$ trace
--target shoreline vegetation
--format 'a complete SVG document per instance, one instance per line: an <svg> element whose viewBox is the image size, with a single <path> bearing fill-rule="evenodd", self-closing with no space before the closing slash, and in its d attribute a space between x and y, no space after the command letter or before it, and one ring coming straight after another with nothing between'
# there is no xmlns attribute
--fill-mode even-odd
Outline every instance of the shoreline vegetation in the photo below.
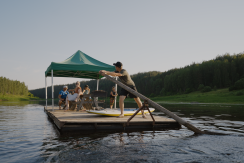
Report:
<svg viewBox="0 0 244 163"><path fill-rule="evenodd" d="M152 100L158 103L173 104L237 104L244 105L244 89L235 91L229 91L229 88L224 88L226 89L213 90L209 92L204 92L204 93L200 91L192 92L188 94L182 94L174 95L164 96L148 97ZM4 96L0 94L0 102L3 101L45 101L45 99L44 99L37 97L21 95L4 95ZM134 102L134 99L127 98L124 102ZM54 98L55 102L57 102L59 98ZM105 99L108 101L109 99L110 98ZM49 102L52 99L48 99ZM118 99L117 97L117 101L118 103Z"/></svg>
<svg viewBox="0 0 244 163"><path fill-rule="evenodd" d="M16 80L12 80L1 76L0 79L0 101L26 101L35 100L39 99L39 97L35 97L33 94L28 91L28 86L23 82L18 81Z"/></svg>
<svg viewBox="0 0 244 163"><path fill-rule="evenodd" d="M225 89L214 90L209 92L202 93L201 91L192 92L188 94L181 94L168 96L164 96L150 97L150 99L156 102L161 103L168 103L168 104L172 103L177 104L175 103L182 104L243 104L244 106L244 89L236 91L229 91L229 88L225 88ZM131 99L127 98L126 101L133 101L135 100Z"/></svg>
<svg viewBox="0 0 244 163"><path fill-rule="evenodd" d="M0 94L0 102L5 101L27 101L42 100L38 97L36 97L24 95L18 95L4 94L6 95Z"/></svg>
<svg viewBox="0 0 244 163"><path fill-rule="evenodd" d="M229 88L224 88L226 89L213 90L209 92L204 92L204 93L200 91L192 92L188 94L182 94L174 95L164 96L148 97L152 100L158 103L173 104L237 104L244 105L244 89L235 91L229 91ZM134 99L129 98L125 98L125 102L135 102ZM41 99L41 98L36 97L31 100L34 100L45 101L45 99ZM54 98L55 102L59 100L58 98ZM109 97L105 100L109 101ZM117 96L117 101L118 103L119 99ZM48 99L49 102L52 99Z"/></svg>
<svg viewBox="0 0 244 163"><path fill-rule="evenodd" d="M23 82L18 81L16 80L12 80L1 76L0 79L0 101L30 101L37 100L41 99L39 97L35 97L33 94L28 91L28 86Z"/></svg>

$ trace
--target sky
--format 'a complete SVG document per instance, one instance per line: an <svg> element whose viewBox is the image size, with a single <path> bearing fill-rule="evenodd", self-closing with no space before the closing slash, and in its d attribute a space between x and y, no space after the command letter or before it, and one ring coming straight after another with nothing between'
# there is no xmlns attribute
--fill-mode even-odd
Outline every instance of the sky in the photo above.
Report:
<svg viewBox="0 0 244 163"><path fill-rule="evenodd" d="M40 1L26 0L12 0L10 1L0 1L0 76L8 78L12 80L18 80L26 84L30 90L45 87L45 71L52 62L60 62L65 60L79 50L96 59L108 64L112 64L118 61L122 62L126 70L131 74L135 74L139 72L158 71L166 71L175 68L180 68L195 62L199 63L205 60L209 60L226 53L234 54L244 52L244 20L243 0L204 0L200 1L192 0L177 0L171 1L167 0L122 0L118 1L110 0L71 0L67 1L63 0L44 0ZM56 78L54 80L54 84L62 84L73 83L78 80L84 80L75 78ZM51 78L48 76L48 85L51 86Z"/></svg>

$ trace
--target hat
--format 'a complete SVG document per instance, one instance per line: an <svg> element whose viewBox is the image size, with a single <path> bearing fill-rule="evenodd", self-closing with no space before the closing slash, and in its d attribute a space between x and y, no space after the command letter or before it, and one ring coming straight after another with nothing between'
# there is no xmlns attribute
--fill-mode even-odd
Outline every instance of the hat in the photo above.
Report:
<svg viewBox="0 0 244 163"><path fill-rule="evenodd" d="M67 88L68 90L68 86L63 86L63 88Z"/></svg>
<svg viewBox="0 0 244 163"><path fill-rule="evenodd" d="M120 67L124 65L120 62L115 63L113 65L117 67L122 68Z"/></svg>

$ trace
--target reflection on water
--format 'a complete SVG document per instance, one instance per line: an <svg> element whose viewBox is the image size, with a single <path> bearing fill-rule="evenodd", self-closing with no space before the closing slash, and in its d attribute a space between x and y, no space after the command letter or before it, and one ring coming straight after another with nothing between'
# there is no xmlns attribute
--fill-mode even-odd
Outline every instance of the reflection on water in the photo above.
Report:
<svg viewBox="0 0 244 163"><path fill-rule="evenodd" d="M59 133L47 117L43 110L43 104L34 102L30 103L13 103L1 102L0 107L0 162L58 162L63 163L70 162L222 162L244 162L244 154L243 150L244 146L244 106L200 105L163 105L163 106L201 129L226 133L231 134L226 136L204 135L195 135L184 127L180 130L152 131L109 133L85 133L77 135L68 133L64 135L59 135ZM135 107L135 103L127 103L126 107ZM165 116L162 112L155 111L154 114Z"/></svg>

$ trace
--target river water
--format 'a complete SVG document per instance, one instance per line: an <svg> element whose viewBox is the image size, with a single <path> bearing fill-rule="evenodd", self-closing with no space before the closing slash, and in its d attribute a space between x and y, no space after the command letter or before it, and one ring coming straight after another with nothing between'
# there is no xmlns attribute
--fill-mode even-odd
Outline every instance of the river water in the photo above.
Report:
<svg viewBox="0 0 244 163"><path fill-rule="evenodd" d="M124 132L116 133L86 133L77 135L71 134L60 135L43 110L43 104L35 102L20 102L0 102L0 162L3 163L22 163L55 162L59 163L80 162L138 162L145 162L156 163L167 162L207 162L211 163L216 162L224 163L235 162L244 162L244 105L222 105L218 104L212 105L175 105L161 104L166 108L203 130L207 130L229 134L224 136L214 135L197 135L183 127L179 130L145 131ZM126 106L135 106L135 103L127 103ZM154 112L154 114L166 116L160 112Z"/></svg>

